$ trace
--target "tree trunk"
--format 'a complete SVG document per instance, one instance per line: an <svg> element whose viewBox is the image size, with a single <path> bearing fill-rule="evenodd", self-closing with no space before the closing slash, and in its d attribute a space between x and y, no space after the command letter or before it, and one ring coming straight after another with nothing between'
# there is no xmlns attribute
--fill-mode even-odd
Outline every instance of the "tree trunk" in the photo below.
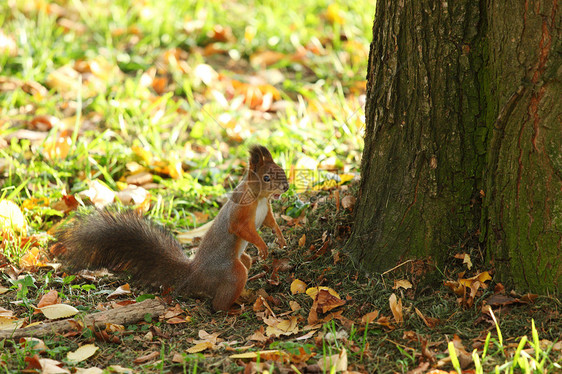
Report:
<svg viewBox="0 0 562 374"><path fill-rule="evenodd" d="M362 177L352 236L347 246L357 260L369 270L384 271L405 258L432 256L438 264L445 260L451 247L477 235L497 271L496 279L510 281L517 287L542 291L562 291L562 92L561 19L556 0L513 2L498 0L479 1L461 0L451 2L378 0L369 60L366 113L367 128L362 164Z"/></svg>

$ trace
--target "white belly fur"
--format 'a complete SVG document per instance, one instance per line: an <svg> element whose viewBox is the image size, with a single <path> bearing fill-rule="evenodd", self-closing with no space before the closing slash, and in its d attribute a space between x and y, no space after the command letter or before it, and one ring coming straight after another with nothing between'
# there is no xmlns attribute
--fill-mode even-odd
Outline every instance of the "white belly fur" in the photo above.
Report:
<svg viewBox="0 0 562 374"><path fill-rule="evenodd" d="M266 198L263 198L258 201L258 204L256 210L255 219L255 223L256 229L259 229L263 223L267 214L268 210L268 202Z"/></svg>
<svg viewBox="0 0 562 374"><path fill-rule="evenodd" d="M260 228L262 226L263 222L264 221L268 211L268 202L266 198L261 198L258 202L255 215L255 224L256 230ZM248 242L242 239L241 244L239 250L238 257L242 256L241 255L244 251L247 246Z"/></svg>

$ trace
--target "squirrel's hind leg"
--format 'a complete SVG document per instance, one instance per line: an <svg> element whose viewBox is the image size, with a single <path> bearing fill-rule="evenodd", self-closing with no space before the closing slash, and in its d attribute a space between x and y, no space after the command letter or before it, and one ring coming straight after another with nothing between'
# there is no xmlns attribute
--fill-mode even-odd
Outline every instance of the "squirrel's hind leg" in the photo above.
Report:
<svg viewBox="0 0 562 374"><path fill-rule="evenodd" d="M247 273L248 271L245 265L242 261L237 260L234 264L232 271L228 276L218 282L218 285L212 301L212 305L215 310L224 310L226 311L234 304L235 300L239 297L243 290L247 280Z"/></svg>
<svg viewBox="0 0 562 374"><path fill-rule="evenodd" d="M251 256L244 252L243 252L240 257L240 260L249 272L250 269L252 264L252 260Z"/></svg>

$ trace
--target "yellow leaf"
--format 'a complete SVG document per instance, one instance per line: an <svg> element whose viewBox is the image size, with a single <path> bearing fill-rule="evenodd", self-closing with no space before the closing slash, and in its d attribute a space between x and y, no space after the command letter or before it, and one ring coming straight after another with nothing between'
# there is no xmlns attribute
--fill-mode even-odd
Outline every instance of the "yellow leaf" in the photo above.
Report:
<svg viewBox="0 0 562 374"><path fill-rule="evenodd" d="M338 175L340 179L340 180L339 184L343 184L354 179L355 175L353 174L340 174Z"/></svg>
<svg viewBox="0 0 562 374"><path fill-rule="evenodd" d="M3 232L9 230L22 233L26 231L27 227L25 219L23 214L18 206L14 203L8 200L0 200L0 230Z"/></svg>
<svg viewBox="0 0 562 374"><path fill-rule="evenodd" d="M274 355L284 355L284 352L277 350L262 350L264 351L252 352L248 352L237 354L236 354L229 356L229 358L234 359L257 359L257 357L259 357L263 359L264 357L268 357Z"/></svg>
<svg viewBox="0 0 562 374"><path fill-rule="evenodd" d="M395 280L394 283L393 289L397 289L401 287L405 289L413 288L412 287L412 283L407 280L403 279L401 280Z"/></svg>
<svg viewBox="0 0 562 374"><path fill-rule="evenodd" d="M152 161L153 157L152 153L148 150L142 147L135 145L131 147L132 151L148 165L150 165Z"/></svg>
<svg viewBox="0 0 562 374"><path fill-rule="evenodd" d="M333 3L328 6L328 7L326 11L326 17L330 23L344 24L344 20L341 14L341 11L338 4L337 3Z"/></svg>
<svg viewBox="0 0 562 374"><path fill-rule="evenodd" d="M332 295L336 297L341 299L338 293L334 290L328 287L322 286L318 287L315 287L309 288L306 290L306 294L310 296L313 300L315 299L320 290L325 290L329 292Z"/></svg>
<svg viewBox="0 0 562 374"><path fill-rule="evenodd" d="M94 355L95 353L99 348L93 344L87 344L78 348L76 351L67 353L67 359L73 363L77 363L85 360Z"/></svg>
<svg viewBox="0 0 562 374"><path fill-rule="evenodd" d="M303 293L306 291L306 283L298 279L295 279L291 284L290 289L292 294Z"/></svg>
<svg viewBox="0 0 562 374"><path fill-rule="evenodd" d="M1 317L0 315L0 330L13 330L19 328L25 321L24 319L18 320L20 319L15 319L15 317Z"/></svg>
<svg viewBox="0 0 562 374"><path fill-rule="evenodd" d="M196 353L201 352L207 349L213 348L213 343L212 343L208 341L205 341L198 343L192 347L187 350L188 353Z"/></svg>
<svg viewBox="0 0 562 374"><path fill-rule="evenodd" d="M287 320L278 320L274 323L266 328L266 336L275 336L290 335L298 333L299 331L297 324L297 316L292 316Z"/></svg>

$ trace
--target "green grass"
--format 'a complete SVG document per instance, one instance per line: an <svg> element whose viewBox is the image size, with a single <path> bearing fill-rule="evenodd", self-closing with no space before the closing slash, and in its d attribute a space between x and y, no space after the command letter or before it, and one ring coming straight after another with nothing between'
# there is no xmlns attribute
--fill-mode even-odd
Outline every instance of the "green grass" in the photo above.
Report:
<svg viewBox="0 0 562 374"><path fill-rule="evenodd" d="M358 173L363 145L364 115L362 105L374 6L372 1L239 1L12 0L0 2L0 37L15 41L16 48L0 52L0 197L20 205L29 227L26 236L2 236L0 265L21 267L20 259L37 247L46 253L53 228L73 213L66 213L59 203L88 189L90 181L98 181L117 192L137 167L153 174L147 215L174 231L186 231L213 217L243 173L249 145L259 143L270 147L277 162L287 170L320 166L339 173ZM306 294L291 295L290 284L295 277L312 286L327 285L347 299L341 318L325 323L313 338L297 341L293 336L257 342L246 339L264 325L248 301L239 314L212 313L207 300L178 300L192 320L178 326L154 319L129 326L114 335L120 343L102 342L88 328L76 337L52 335L42 339L48 348L44 353L9 339L0 342L0 372L21 372L35 354L63 362L67 368L116 365L134 368L136 372L242 372L249 361L228 359L233 353L277 349L292 357L291 361L259 359L254 369L313 370L320 358L339 354L345 349L351 370L362 372L408 372L429 360L421 352L424 339L435 358L432 365L449 357L448 342L457 333L467 347L475 346L481 363L472 367L493 373L496 366L507 373L516 361L522 373L525 362L543 362L544 370L558 370L561 352L542 347L532 361L522 349L537 346L535 335L555 342L561 332L559 300L543 297L533 306L515 305L502 318L497 331L476 307L463 310L448 289L427 284L406 271L381 277L364 274L341 249L353 224L349 210L337 209L335 193L323 191L301 193L294 182L288 194L273 206L276 214L307 219L294 226L279 220L289 245L284 251L272 247L270 260L255 263L250 276L264 272L267 276L250 281L248 287L264 296L277 314L286 313L297 302L302 308L293 313L304 328L312 302ZM0 306L33 323L43 318L32 311L43 294L55 288L62 300L87 314L108 303L107 294L125 282L121 277L85 278L56 270L31 268L29 273L3 272L0 285L11 290L0 296ZM231 80L252 83L256 78L275 87L281 98L268 112L253 108L238 95L232 95ZM361 316L376 310L389 317L388 297L397 292L405 305L405 325L389 328L377 323L361 324ZM219 333L228 345L204 353L188 354L200 330ZM86 362L75 365L66 362L66 353L92 341L101 349ZM400 293L392 288L392 280L407 276L417 289ZM279 284L270 279L275 259L288 260L289 270L279 273ZM413 311L414 306L441 323L430 330ZM266 52L281 54L266 68L255 61ZM136 365L133 360L155 350L160 354L154 361ZM357 184L340 188L341 197L356 192ZM530 336L515 360L514 355L523 334ZM200 68L219 74L207 84ZM480 344L483 332L490 331L485 354ZM324 255L312 256L327 240L331 239ZM334 177L329 172L319 172L318 183ZM457 267L444 270L443 277L456 277ZM175 178L164 168L177 167L183 172ZM477 307L491 293L489 289L479 296ZM273 234L264 229L265 242L273 242ZM160 89L153 78L167 81ZM447 362L443 367L451 371L456 367ZM69 146L53 146L62 139ZM298 243L303 234L306 238L304 247ZM414 330L418 341L407 338ZM132 299L144 290L134 289ZM174 353L184 359L173 362Z"/></svg>
<svg viewBox="0 0 562 374"><path fill-rule="evenodd" d="M285 166L293 164L305 154L319 161L334 156L348 169L357 170L361 148L362 110L356 94L349 93L356 83L364 80L367 62L363 55L367 49L371 20L369 1L340 6L343 24L331 24L324 16L329 2L319 1L302 3L294 1L276 7L274 2L170 1L20 1L2 2L0 24L4 33L15 40L18 49L0 65L0 76L38 82L49 90L45 94L31 95L23 87L0 91L0 135L16 137L0 150L6 161L2 189L9 192L21 185L27 185L13 197L18 201L31 197L59 198L62 190L72 194L84 189L87 179L102 179L112 190L126 173L126 162L139 161L130 148L134 145L143 147L162 160L174 159L185 163L185 178L177 180L162 179L165 190L157 192L165 202L162 212L178 211L174 223L193 208L216 210L215 200L226 191L221 186L229 175L241 175L240 160L246 159L246 144L259 143L272 147L276 158ZM269 74L273 69L287 79L275 84L286 102L286 110L266 114L253 112L246 106L225 106L214 93L225 94L221 87L208 87L200 83L193 69L203 63L211 65L220 74L244 80L259 73ZM19 140L16 130L29 127L32 118L48 114L58 119L43 141ZM100 74L83 74L68 81L53 76L64 66L75 67L79 61L95 61L101 68ZM72 143L68 156L62 159L45 158L50 145L59 137L63 128L71 132ZM258 51L284 52L285 56L268 70L248 64L249 58ZM225 53L206 56L200 54L213 41L212 34L217 25L231 30L227 39L214 44ZM155 74L170 81L160 95L141 81L143 76ZM302 61L294 62L291 56L311 43L323 46L327 53L318 56L308 51ZM186 56L181 61L184 71L176 65L167 63L162 56L174 48L180 48ZM231 137L219 121L227 115L244 131ZM334 109L332 115L322 108L311 110L306 103L313 101ZM362 48L352 48L334 35L335 31ZM36 229L46 230L51 222L47 220Z"/></svg>

